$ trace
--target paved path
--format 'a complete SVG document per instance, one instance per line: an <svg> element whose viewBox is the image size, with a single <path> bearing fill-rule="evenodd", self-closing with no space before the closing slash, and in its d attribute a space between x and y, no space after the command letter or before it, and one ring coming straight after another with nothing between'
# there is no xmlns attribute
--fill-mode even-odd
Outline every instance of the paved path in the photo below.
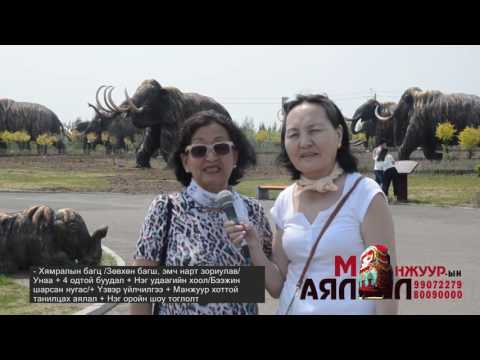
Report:
<svg viewBox="0 0 480 360"><path fill-rule="evenodd" d="M401 301L399 310L400 314L480 314L480 209L403 205L391 206L394 217L399 263L406 265L442 265L448 268L461 271L464 284L464 299L460 301L445 300L413 301ZM28 193L0 192L0 211L18 211L36 204L46 204L56 209L67 207L75 208L84 218L90 232L103 225L108 225L109 229L105 245L111 248L128 262L131 258L134 251L136 239L146 211L154 195L138 195L103 193ZM260 314L275 314L276 300L266 294L266 304L260 304ZM127 305L119 305L110 314L127 314ZM263 201L264 209L269 210L273 201Z"/></svg>

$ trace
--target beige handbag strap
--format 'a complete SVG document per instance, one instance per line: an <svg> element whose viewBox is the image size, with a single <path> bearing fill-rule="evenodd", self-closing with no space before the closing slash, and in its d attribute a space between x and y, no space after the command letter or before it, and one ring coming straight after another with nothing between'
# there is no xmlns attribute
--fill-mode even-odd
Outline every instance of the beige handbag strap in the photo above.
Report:
<svg viewBox="0 0 480 360"><path fill-rule="evenodd" d="M293 303L295 298L303 283L304 278L312 260L315 253L317 247L321 238L325 232L345 203L346 201L357 186L364 177L365 176L360 176L362 177L358 178L352 187L348 192L341 200L337 205L333 212L330 215L318 236L310 252L306 263L304 267L301 275L296 285L296 289L294 294L289 304L286 313L287 315Z"/></svg>

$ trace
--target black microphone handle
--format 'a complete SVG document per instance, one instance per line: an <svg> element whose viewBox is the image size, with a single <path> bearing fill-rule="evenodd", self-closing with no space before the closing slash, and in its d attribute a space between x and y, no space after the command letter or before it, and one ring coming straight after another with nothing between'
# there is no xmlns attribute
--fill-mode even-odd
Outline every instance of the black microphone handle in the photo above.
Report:
<svg viewBox="0 0 480 360"><path fill-rule="evenodd" d="M240 224L235 210L233 204L228 204L228 205L223 208L223 209L226 214L228 219L235 222L236 224ZM247 259L250 258L250 254L249 250L248 245L244 244L244 246L240 245L239 249L243 257Z"/></svg>
<svg viewBox="0 0 480 360"><path fill-rule="evenodd" d="M228 219L236 223L237 224L239 224L239 221L234 207L233 204L229 204L223 208L224 211Z"/></svg>

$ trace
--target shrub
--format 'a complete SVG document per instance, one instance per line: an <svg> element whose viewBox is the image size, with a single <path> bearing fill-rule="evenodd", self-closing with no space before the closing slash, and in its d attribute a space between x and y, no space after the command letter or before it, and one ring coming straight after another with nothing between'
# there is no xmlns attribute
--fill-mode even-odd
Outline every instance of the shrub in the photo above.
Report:
<svg viewBox="0 0 480 360"><path fill-rule="evenodd" d="M13 142L14 140L14 133L12 133L8 131L5 131L0 133L0 140L4 142Z"/></svg>
<svg viewBox="0 0 480 360"><path fill-rule="evenodd" d="M480 129L477 128L467 127L459 134L459 141L462 149L466 150L468 154L468 158L471 159L475 147L480 144Z"/></svg>
<svg viewBox="0 0 480 360"><path fill-rule="evenodd" d="M280 132L272 132L270 135L270 140L273 144L278 145L280 145L281 141L281 136Z"/></svg>
<svg viewBox="0 0 480 360"><path fill-rule="evenodd" d="M52 136L47 133L46 133L39 135L36 140L36 143L39 145L53 145L57 140L56 136Z"/></svg>
<svg viewBox="0 0 480 360"><path fill-rule="evenodd" d="M108 131L103 131L101 134L101 141L103 142L107 142L109 141L111 137Z"/></svg>
<svg viewBox="0 0 480 360"><path fill-rule="evenodd" d="M91 132L87 134L87 139L88 143L94 143L97 139L97 134L92 132Z"/></svg>
<svg viewBox="0 0 480 360"><path fill-rule="evenodd" d="M368 140L366 138L366 134L362 132L362 133L353 134L352 136L352 140L355 141L364 141Z"/></svg>
<svg viewBox="0 0 480 360"><path fill-rule="evenodd" d="M16 131L18 132L14 132L11 138L12 138L12 141L20 142L25 143L30 141L31 137L26 131Z"/></svg>
<svg viewBox="0 0 480 360"><path fill-rule="evenodd" d="M454 125L448 122L444 122L437 125L436 132L436 136L442 143L446 143L450 142L454 138L456 131Z"/></svg>
<svg viewBox="0 0 480 360"><path fill-rule="evenodd" d="M70 131L69 135L71 139L72 142L75 142L79 140L81 135L79 131L75 129L74 129Z"/></svg>
<svg viewBox="0 0 480 360"><path fill-rule="evenodd" d="M125 137L124 139L124 143L129 147L131 147L133 144L131 140L130 139L130 138Z"/></svg>
<svg viewBox="0 0 480 360"><path fill-rule="evenodd" d="M268 135L267 131L263 129L258 131L255 137L256 142L260 144L262 144L268 139Z"/></svg>
<svg viewBox="0 0 480 360"><path fill-rule="evenodd" d="M442 143L442 147L445 153L448 153L448 146L447 146L453 139L455 135L456 131L456 130L453 124L452 124L447 121L442 123L438 124L436 130L436 136L440 141Z"/></svg>

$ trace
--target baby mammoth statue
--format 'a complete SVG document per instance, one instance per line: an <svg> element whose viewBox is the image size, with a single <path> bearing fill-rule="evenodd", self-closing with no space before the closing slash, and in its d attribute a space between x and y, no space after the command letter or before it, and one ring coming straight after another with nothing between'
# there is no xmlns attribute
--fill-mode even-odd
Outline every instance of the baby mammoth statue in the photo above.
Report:
<svg viewBox="0 0 480 360"><path fill-rule="evenodd" d="M103 227L95 231L90 235L83 219L74 209L62 209L55 211L47 206L37 205L17 213L8 213L0 212L0 273L11 273L28 270L33 266L62 266L79 265L92 266L99 265L102 255L101 240L106 236L108 227Z"/></svg>

